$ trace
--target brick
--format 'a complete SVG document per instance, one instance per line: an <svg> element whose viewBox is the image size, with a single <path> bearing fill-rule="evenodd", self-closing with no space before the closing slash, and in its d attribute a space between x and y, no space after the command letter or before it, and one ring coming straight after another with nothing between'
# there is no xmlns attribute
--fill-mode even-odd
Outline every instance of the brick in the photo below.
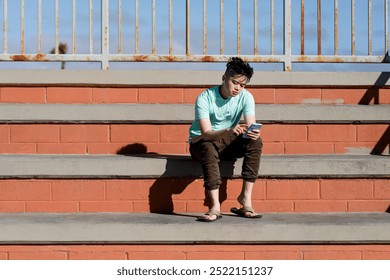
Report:
<svg viewBox="0 0 390 280"><path fill-rule="evenodd" d="M205 90L207 89L205 88L184 88L184 103L189 104L195 104L197 96Z"/></svg>
<svg viewBox="0 0 390 280"><path fill-rule="evenodd" d="M144 199L149 197L149 188L152 188L156 182L153 180L110 180L106 182L106 194L107 200L113 200L124 201L131 200ZM166 180L161 180L164 182ZM166 185L163 183L164 187Z"/></svg>
<svg viewBox="0 0 390 280"><path fill-rule="evenodd" d="M324 251L307 251L303 252L304 260L361 260L361 252L359 251L347 250L338 250L328 251L322 250Z"/></svg>
<svg viewBox="0 0 390 280"><path fill-rule="evenodd" d="M135 143L152 142L159 142L160 128L156 125L140 125L111 125L111 142L113 143L122 142L126 142L130 143L135 142Z"/></svg>
<svg viewBox="0 0 390 280"><path fill-rule="evenodd" d="M367 92L367 89L322 89L322 99L323 103L342 104L358 104L362 101L365 105L364 97Z"/></svg>
<svg viewBox="0 0 390 280"><path fill-rule="evenodd" d="M108 104L117 103L138 103L138 89L136 88L93 88L92 92L93 96L93 103L110 103Z"/></svg>
<svg viewBox="0 0 390 280"><path fill-rule="evenodd" d="M129 251L128 253L127 251L128 259L131 260L186 260L186 256L185 252L176 251L170 252L172 251L155 251L151 252L149 251L141 252L143 251L137 252Z"/></svg>
<svg viewBox="0 0 390 280"><path fill-rule="evenodd" d="M334 144L334 149L336 154L366 154L364 155L370 154L373 150L376 144L375 142L363 142L365 143L359 142L360 143L352 142L337 142L335 143ZM385 153L386 151L387 150L383 151Z"/></svg>
<svg viewBox="0 0 390 280"><path fill-rule="evenodd" d="M320 185L321 198L327 200L331 200L332 199L336 200L355 199L373 199L373 182L369 180L360 179L362 180L321 180Z"/></svg>
<svg viewBox="0 0 390 280"><path fill-rule="evenodd" d="M50 191L50 182L38 180L0 180L0 191L1 195L0 197L0 201L35 201L39 200L42 201L46 201L50 200L51 196Z"/></svg>
<svg viewBox="0 0 390 280"><path fill-rule="evenodd" d="M167 142L180 143L188 141L189 133L189 125L163 125L161 126L160 127L160 136L161 142Z"/></svg>
<svg viewBox="0 0 390 280"><path fill-rule="evenodd" d="M54 143L59 142L59 129L57 125L36 124L32 125L11 125L11 142L14 143Z"/></svg>
<svg viewBox="0 0 390 280"><path fill-rule="evenodd" d="M334 152L334 147L333 143L312 143L292 142L288 142L286 143L285 144L285 154L333 154Z"/></svg>
<svg viewBox="0 0 390 280"><path fill-rule="evenodd" d="M147 148L148 152L152 153L163 154L187 154L188 156L189 152L186 143L147 143Z"/></svg>
<svg viewBox="0 0 390 280"><path fill-rule="evenodd" d="M10 129L9 125L0 125L0 143L9 143L10 141Z"/></svg>
<svg viewBox="0 0 390 280"><path fill-rule="evenodd" d="M63 143L101 143L105 143L109 142L109 136L110 134L109 129L109 125L60 125L60 141Z"/></svg>
<svg viewBox="0 0 390 280"><path fill-rule="evenodd" d="M183 103L184 95L183 89L179 88L140 88L139 91L139 103L156 103L160 104L167 103Z"/></svg>
<svg viewBox="0 0 390 280"><path fill-rule="evenodd" d="M62 103L66 104L79 103L92 103L92 88L86 87L48 87L47 90L47 102L50 103Z"/></svg>
<svg viewBox="0 0 390 280"><path fill-rule="evenodd" d="M263 142L262 154L284 154L285 152L285 143L279 143L267 142Z"/></svg>
<svg viewBox="0 0 390 280"><path fill-rule="evenodd" d="M32 251L10 252L9 255L9 260L66 260L67 258L67 254L68 253L59 251L57 252L43 251L39 251L39 248L37 251L31 252Z"/></svg>
<svg viewBox="0 0 390 280"><path fill-rule="evenodd" d="M272 248L269 249L271 250L261 250L257 252L245 252L245 259L248 260L297 260L301 259L301 253L298 251L277 250L272 250Z"/></svg>
<svg viewBox="0 0 390 280"><path fill-rule="evenodd" d="M379 89L379 98L378 103L381 104L390 104L390 90L386 88L383 88Z"/></svg>
<svg viewBox="0 0 390 280"><path fill-rule="evenodd" d="M3 213L10 213L25 212L25 203L23 202L0 202L0 212Z"/></svg>
<svg viewBox="0 0 390 280"><path fill-rule="evenodd" d="M311 88L313 89L293 88L277 88L275 91L275 103L278 104L291 104L314 103L319 103L321 99L321 89Z"/></svg>
<svg viewBox="0 0 390 280"><path fill-rule="evenodd" d="M244 252L238 251L233 251L229 250L225 251L217 251L216 249L212 250L210 248L210 251L196 252L187 252L187 259L190 260L243 260L245 255Z"/></svg>
<svg viewBox="0 0 390 280"><path fill-rule="evenodd" d="M72 144L64 143L57 143L53 144L49 143L41 143L37 144L37 153L40 154L86 154L87 152L87 145L83 143L70 143Z"/></svg>
<svg viewBox="0 0 390 280"><path fill-rule="evenodd" d="M382 179L384 180L375 180L374 183L374 197L378 199L390 199L390 180L386 179Z"/></svg>
<svg viewBox="0 0 390 280"><path fill-rule="evenodd" d="M294 125L274 124L263 126L261 135L264 142L287 142L285 141L294 142L299 142L297 141L306 142L307 140L307 125Z"/></svg>
<svg viewBox="0 0 390 280"><path fill-rule="evenodd" d="M259 200L252 201L253 206L257 212L263 213L262 212L266 213L277 212L275 213L286 212L294 212L294 201L290 200L282 200L284 201L278 200L268 200L264 201L257 201Z"/></svg>
<svg viewBox="0 0 390 280"><path fill-rule="evenodd" d="M62 202L64 201L56 202L47 202L35 201L33 202L27 202L26 205L26 212L33 212L54 213L60 213L75 212L79 212L79 204L76 202Z"/></svg>
<svg viewBox="0 0 390 280"><path fill-rule="evenodd" d="M130 149L126 149L126 146L130 145L129 144L129 143L88 143L86 148L88 154L128 154L132 153Z"/></svg>
<svg viewBox="0 0 390 280"><path fill-rule="evenodd" d="M386 250L388 251L366 251L362 252L362 259L365 260L386 260L386 261L390 260L390 249Z"/></svg>
<svg viewBox="0 0 390 280"><path fill-rule="evenodd" d="M6 103L45 103L46 101L46 88L40 87L5 87L1 88L1 102Z"/></svg>
<svg viewBox="0 0 390 280"><path fill-rule="evenodd" d="M301 201L295 201L294 204L295 208L295 212L347 212L348 207L346 201L339 201L329 200L325 201L321 200L305 200Z"/></svg>
<svg viewBox="0 0 390 280"><path fill-rule="evenodd" d="M273 88L248 88L249 92L251 92L254 98L256 104L274 104L275 102L275 89Z"/></svg>
<svg viewBox="0 0 390 280"><path fill-rule="evenodd" d="M0 260L8 260L8 253L4 252L0 252Z"/></svg>
<svg viewBox="0 0 390 280"><path fill-rule="evenodd" d="M357 128L357 141L360 142L378 142L381 138L386 137L385 134L389 126L390 125L374 125L370 124L372 125L358 125Z"/></svg>
<svg viewBox="0 0 390 280"><path fill-rule="evenodd" d="M35 154L36 152L36 144L28 143L30 144L17 144L11 143L9 144L1 144L0 147L0 153L7 154Z"/></svg>
<svg viewBox="0 0 390 280"><path fill-rule="evenodd" d="M389 212L390 210L390 200L362 200L360 201L350 201L348 204L348 212Z"/></svg>
<svg viewBox="0 0 390 280"><path fill-rule="evenodd" d="M267 199L278 199L276 200L287 199L289 200L294 199L319 199L319 182L316 180L271 180L267 182Z"/></svg>
<svg viewBox="0 0 390 280"><path fill-rule="evenodd" d="M81 252L73 251L69 252L69 260L125 260L127 259L126 254L126 252L116 251L109 251L105 252L90 250L92 251L85 251Z"/></svg>
<svg viewBox="0 0 390 280"><path fill-rule="evenodd" d="M95 202L80 202L80 212L133 212L133 203L129 201L99 201Z"/></svg>
<svg viewBox="0 0 390 280"><path fill-rule="evenodd" d="M356 125L308 125L308 141L311 142L351 142L356 141Z"/></svg>
<svg viewBox="0 0 390 280"><path fill-rule="evenodd" d="M60 180L58 181L54 181L52 184L53 201L90 201L105 200L105 185L103 181L96 180L92 181L86 180L68 180L64 181Z"/></svg>

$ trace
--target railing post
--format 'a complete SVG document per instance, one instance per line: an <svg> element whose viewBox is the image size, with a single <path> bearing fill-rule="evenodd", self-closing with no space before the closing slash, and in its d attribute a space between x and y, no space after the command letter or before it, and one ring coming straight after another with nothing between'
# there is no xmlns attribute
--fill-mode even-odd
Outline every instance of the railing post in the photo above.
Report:
<svg viewBox="0 0 390 280"><path fill-rule="evenodd" d="M109 56L108 58L109 52L109 0L102 0L102 10L101 8L102 16L102 24L101 33L102 31L101 37L102 43L101 66L102 70L108 70L109 68Z"/></svg>
<svg viewBox="0 0 390 280"><path fill-rule="evenodd" d="M291 40L292 40L291 36L292 36L291 32L292 28L291 29L292 23L291 24L292 18L292 11L291 0L284 0L284 58L284 71L291 71L292 69L292 59L291 54L292 56L291 45L292 47Z"/></svg>

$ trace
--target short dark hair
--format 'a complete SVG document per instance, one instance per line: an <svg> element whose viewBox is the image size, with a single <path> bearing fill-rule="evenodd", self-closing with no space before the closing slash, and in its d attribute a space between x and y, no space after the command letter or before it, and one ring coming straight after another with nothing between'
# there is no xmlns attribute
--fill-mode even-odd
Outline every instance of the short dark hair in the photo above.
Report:
<svg viewBox="0 0 390 280"><path fill-rule="evenodd" d="M235 75L245 75L249 81L253 75L253 69L249 64L249 63L244 62L241 58L237 57L231 57L226 65L227 68L225 74L230 76Z"/></svg>

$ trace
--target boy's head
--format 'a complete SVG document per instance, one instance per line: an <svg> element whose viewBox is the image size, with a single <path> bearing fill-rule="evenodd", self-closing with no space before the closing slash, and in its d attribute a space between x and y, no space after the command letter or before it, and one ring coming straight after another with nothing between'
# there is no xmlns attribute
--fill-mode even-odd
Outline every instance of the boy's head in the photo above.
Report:
<svg viewBox="0 0 390 280"><path fill-rule="evenodd" d="M244 62L241 58L237 57L231 57L226 65L226 70L224 76L228 78L233 77L239 75L243 75L247 77L247 82L249 82L253 74L253 69L249 64L249 63Z"/></svg>

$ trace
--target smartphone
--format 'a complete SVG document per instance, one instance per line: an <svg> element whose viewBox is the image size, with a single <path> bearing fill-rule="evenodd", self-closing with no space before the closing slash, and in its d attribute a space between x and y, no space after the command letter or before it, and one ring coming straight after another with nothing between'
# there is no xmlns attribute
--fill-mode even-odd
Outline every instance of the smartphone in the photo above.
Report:
<svg viewBox="0 0 390 280"><path fill-rule="evenodd" d="M249 128L248 128L246 133L244 133L243 138L250 138L247 136L247 132L250 131L254 130L255 129L260 129L262 126L262 124L258 123L254 123L252 124L251 124Z"/></svg>

